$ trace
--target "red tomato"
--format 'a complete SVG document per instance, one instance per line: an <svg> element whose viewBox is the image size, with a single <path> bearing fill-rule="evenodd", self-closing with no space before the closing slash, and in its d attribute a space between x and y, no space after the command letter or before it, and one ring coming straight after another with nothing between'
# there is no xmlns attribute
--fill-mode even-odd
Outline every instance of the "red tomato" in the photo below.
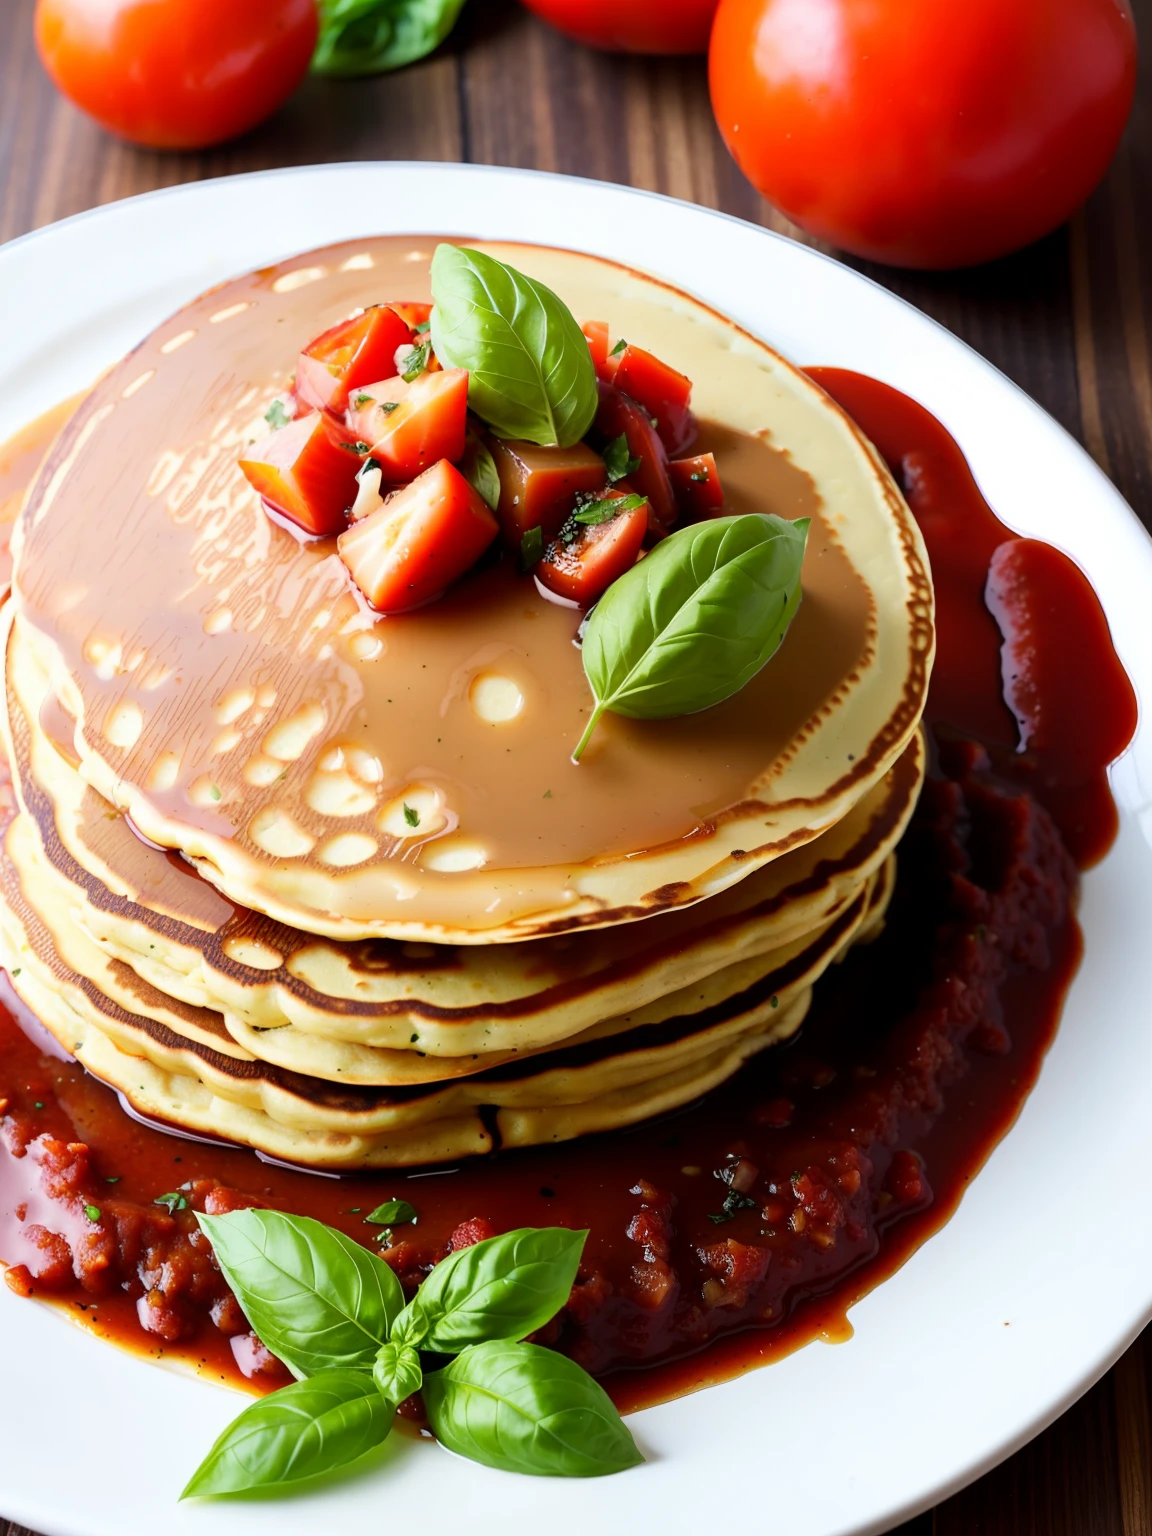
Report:
<svg viewBox="0 0 1152 1536"><path fill-rule="evenodd" d="M584 324L582 329L588 343L594 366L598 375L602 375L607 363L609 351L609 329L606 322L592 321Z"/></svg>
<svg viewBox="0 0 1152 1536"><path fill-rule="evenodd" d="M486 503L453 466L443 459L387 500L381 508L348 528L337 541L340 557L369 603L382 612L398 612L417 607L436 597L472 565L497 535L498 525Z"/></svg>
<svg viewBox="0 0 1152 1536"><path fill-rule="evenodd" d="M574 539L567 541L562 535L551 543L535 569L536 578L552 592L583 607L590 607L616 579L633 566L640 554L648 529L648 508L641 506L619 514L602 523L580 527ZM618 486L601 492L602 499L619 499L631 492Z"/></svg>
<svg viewBox="0 0 1152 1536"><path fill-rule="evenodd" d="M694 457L669 461L668 471L683 521L691 523L724 514L724 493L713 453L705 453Z"/></svg>
<svg viewBox="0 0 1152 1536"><path fill-rule="evenodd" d="M667 466L667 454L646 410L611 386L602 382L599 387L600 403L596 418L596 428L609 441L625 435L630 456L639 459L639 466L628 475L637 492L648 498L650 529L657 538L666 534L675 524L677 513Z"/></svg>
<svg viewBox="0 0 1152 1536"><path fill-rule="evenodd" d="M569 36L589 45L605 49L658 54L703 53L708 45L709 31L718 0L523 0L527 8Z"/></svg>
<svg viewBox="0 0 1152 1536"><path fill-rule="evenodd" d="M404 320L390 307L377 305L366 309L362 314L332 327L309 345L300 355L297 366L295 387L297 395L306 405L342 413L347 405L350 390L390 375L394 369L397 348L411 342L411 332Z"/></svg>
<svg viewBox="0 0 1152 1536"><path fill-rule="evenodd" d="M343 442L342 430L321 413L313 412L286 425L251 447L238 465L254 489L275 510L311 534L319 536L339 533L347 524L346 514L357 494L356 476L363 460Z"/></svg>
<svg viewBox="0 0 1152 1536"><path fill-rule="evenodd" d="M409 301L407 302L394 302L389 306L399 314L413 330L422 325L428 325L432 308L432 303Z"/></svg>
<svg viewBox="0 0 1152 1536"><path fill-rule="evenodd" d="M397 376L353 394L347 418L350 431L381 465L385 483L400 483L411 480L441 459L458 460L464 452L467 418L468 373L463 370L453 369L421 374L410 383Z"/></svg>
<svg viewBox="0 0 1152 1536"><path fill-rule="evenodd" d="M540 446L527 442L492 438L490 446L502 489L497 512L506 541L515 550L519 550L524 534L538 526L545 540L554 536L573 508L577 492L594 493L605 484L605 465L601 457L581 441L569 448Z"/></svg>
<svg viewBox="0 0 1152 1536"><path fill-rule="evenodd" d="M37 0L35 19L36 42L45 69L60 90L107 129L137 143L164 149L200 148L235 137L265 119L290 96L305 75L316 43L318 22L316 0L95 0Z"/></svg>
<svg viewBox="0 0 1152 1536"><path fill-rule="evenodd" d="M712 101L721 133L744 173L774 205L813 235L870 259L924 269L961 266L997 257L1035 240L1061 223L1097 185L1114 152L1133 101L1137 44L1128 0L972 0L960 6L929 0L721 0L709 55Z"/></svg>
<svg viewBox="0 0 1152 1536"><path fill-rule="evenodd" d="M642 348L628 343L618 355L613 380L616 387L644 407L655 422L655 429L669 454L682 453L696 436L696 428L689 406L692 385L688 378Z"/></svg>

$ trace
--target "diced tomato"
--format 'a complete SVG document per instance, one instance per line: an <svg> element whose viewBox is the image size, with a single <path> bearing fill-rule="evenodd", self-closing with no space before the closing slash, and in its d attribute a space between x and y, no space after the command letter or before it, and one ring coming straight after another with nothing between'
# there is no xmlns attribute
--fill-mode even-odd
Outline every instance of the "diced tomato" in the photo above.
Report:
<svg viewBox="0 0 1152 1536"><path fill-rule="evenodd" d="M251 447L240 461L240 467L251 485L272 509L315 536L338 533L346 526L346 512L356 498L358 488L356 478L363 459L346 441L347 431L322 413L314 412L294 420Z"/></svg>
<svg viewBox="0 0 1152 1536"><path fill-rule="evenodd" d="M372 306L360 315L341 323L322 334L303 351L298 359L295 388L298 398L307 405L339 414L346 408L350 390L394 372L394 358L397 348L411 340L409 327L401 316L388 306Z"/></svg>
<svg viewBox="0 0 1152 1536"><path fill-rule="evenodd" d="M612 386L600 382L600 402L595 427L610 441L624 433L631 456L640 460L639 466L628 475L637 492L647 497L649 505L649 530L655 538L664 537L676 523L677 510L668 471L668 456L646 410Z"/></svg>
<svg viewBox="0 0 1152 1536"><path fill-rule="evenodd" d="M689 407L692 384L687 377L642 348L629 344L619 356L613 380L615 386L640 404L656 422L656 429L669 455L681 455L696 436L695 422Z"/></svg>
<svg viewBox="0 0 1152 1536"><path fill-rule="evenodd" d="M643 505L622 513L602 523L584 526L569 525L575 537L566 538L567 528L549 544L534 572L538 580L551 591L586 608L591 606L615 580L634 565L641 552L648 530L648 509ZM615 487L602 489L599 499L621 499L630 492L619 484Z"/></svg>
<svg viewBox="0 0 1152 1536"><path fill-rule="evenodd" d="M588 343L593 362L598 375L601 375L607 363L609 348L609 329L606 322L598 321L591 321L584 324L582 328Z"/></svg>
<svg viewBox="0 0 1152 1536"><path fill-rule="evenodd" d="M497 521L482 498L450 463L443 459L393 495L377 511L348 528L338 539L339 555L370 605L384 612L399 612L428 603L469 568L498 534Z"/></svg>
<svg viewBox="0 0 1152 1536"><path fill-rule="evenodd" d="M682 520L691 523L722 515L724 506L724 494L714 455L706 453L697 456L669 461L668 470Z"/></svg>
<svg viewBox="0 0 1152 1536"><path fill-rule="evenodd" d="M465 370L453 369L421 374L409 384L397 375L353 393L347 419L349 430L356 439L367 444L372 457L380 463L385 483L396 484L408 482L441 459L458 460L464 452L469 378Z"/></svg>
<svg viewBox="0 0 1152 1536"><path fill-rule="evenodd" d="M429 322L431 313L433 307L431 303L417 302L392 302L389 307L399 314L413 330Z"/></svg>
<svg viewBox="0 0 1152 1536"><path fill-rule="evenodd" d="M576 493L598 491L605 484L605 467L603 459L583 442L568 448L540 446L527 442L493 439L490 444L501 485L501 495L497 513L505 539L511 548L519 551L524 533L540 526L545 542L555 534L573 508Z"/></svg>

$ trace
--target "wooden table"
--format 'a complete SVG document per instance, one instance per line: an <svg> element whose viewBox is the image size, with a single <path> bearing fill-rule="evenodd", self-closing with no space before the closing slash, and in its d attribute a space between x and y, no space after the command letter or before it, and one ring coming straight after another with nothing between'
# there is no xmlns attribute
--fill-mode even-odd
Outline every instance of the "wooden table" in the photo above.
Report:
<svg viewBox="0 0 1152 1536"><path fill-rule="evenodd" d="M0 0L0 241L94 205L170 184L274 166L359 159L433 159L534 167L629 183L705 204L804 238L765 206L729 159L713 127L700 61L606 58L571 45L506 0L471 0L456 36L437 57L398 75L360 82L309 81L278 117L237 143L203 155L173 156L138 151L109 139L56 95L37 64L31 40L32 0ZM1146 54L1135 114L1108 179L1070 226L1017 257L961 275L918 275L856 265L957 332L1018 383L1084 444L1152 528L1152 62ZM1152 1332L1150 1328L1101 1382L1042 1436L970 1488L900 1529L906 1536L1152 1536ZM1139 20L1152 38L1152 0L1134 0ZM29 1535L0 1519L0 1536Z"/></svg>

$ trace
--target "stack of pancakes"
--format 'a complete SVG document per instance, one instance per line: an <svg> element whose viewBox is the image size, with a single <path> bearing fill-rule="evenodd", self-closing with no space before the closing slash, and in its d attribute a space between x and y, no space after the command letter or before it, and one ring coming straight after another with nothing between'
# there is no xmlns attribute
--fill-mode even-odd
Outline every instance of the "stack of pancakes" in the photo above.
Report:
<svg viewBox="0 0 1152 1536"><path fill-rule="evenodd" d="M598 319L692 375L704 447L716 451L731 509L812 517L801 610L778 655L733 701L684 720L639 723L607 716L579 767L568 760L590 708L571 611L545 602L508 561L489 565L419 613L383 619L358 600L327 541L302 542L267 519L235 463L291 369L294 347L364 303L426 297L430 241L364 240L291 260L215 290L182 310L98 384L50 452L20 516L13 594L3 624L5 737L17 795L0 864L0 945L18 994L60 1043L144 1116L301 1165L339 1169L429 1163L615 1128L691 1101L799 1027L820 974L880 925L894 878L894 855L924 775L920 723L933 645L931 589L919 533L874 450L808 379L728 321L656 281L589 257L535 248L486 247L554 287L581 319Z"/></svg>

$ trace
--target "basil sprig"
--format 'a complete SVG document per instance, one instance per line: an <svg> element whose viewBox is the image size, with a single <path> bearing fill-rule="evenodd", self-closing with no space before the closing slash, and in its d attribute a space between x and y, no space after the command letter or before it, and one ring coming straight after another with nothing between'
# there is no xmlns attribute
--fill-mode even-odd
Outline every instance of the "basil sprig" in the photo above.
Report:
<svg viewBox="0 0 1152 1536"><path fill-rule="evenodd" d="M607 589L588 619L582 641L583 665L596 703L572 758L577 762L606 710L639 720L669 718L698 712L733 696L755 676L779 647L801 601L801 569L810 520L787 521L765 513L709 520L673 533Z"/></svg>
<svg viewBox="0 0 1152 1536"><path fill-rule="evenodd" d="M589 347L577 321L560 298L547 287L483 252L442 244L437 247L430 267L434 307L431 317L432 346L443 365L469 371L469 406L501 436L546 445L572 446L590 429L598 404L597 378Z"/></svg>
<svg viewBox="0 0 1152 1536"><path fill-rule="evenodd" d="M340 77L363 76L391 71L418 60L435 50L451 32L465 0L319 0L320 31L311 66L315 73Z"/></svg>
<svg viewBox="0 0 1152 1536"><path fill-rule="evenodd" d="M486 444L470 433L466 439L465 453L460 465L462 474L494 512L498 507L501 493L501 485L497 468L493 457Z"/></svg>
<svg viewBox="0 0 1152 1536"><path fill-rule="evenodd" d="M211 1241L218 1263L262 1342L301 1379L250 1406L223 1432L184 1490L184 1497L211 1497L280 1489L288 1492L361 1459L388 1437L397 1405L421 1389L431 1429L446 1447L498 1469L545 1475L596 1476L626 1469L643 1459L608 1396L579 1366L564 1356L522 1341L554 1316L569 1298L587 1233L558 1228L520 1229L455 1252L435 1267L407 1305L389 1266L337 1231L315 1221L271 1211L249 1210L198 1219ZM421 1350L455 1358L426 1375Z"/></svg>

